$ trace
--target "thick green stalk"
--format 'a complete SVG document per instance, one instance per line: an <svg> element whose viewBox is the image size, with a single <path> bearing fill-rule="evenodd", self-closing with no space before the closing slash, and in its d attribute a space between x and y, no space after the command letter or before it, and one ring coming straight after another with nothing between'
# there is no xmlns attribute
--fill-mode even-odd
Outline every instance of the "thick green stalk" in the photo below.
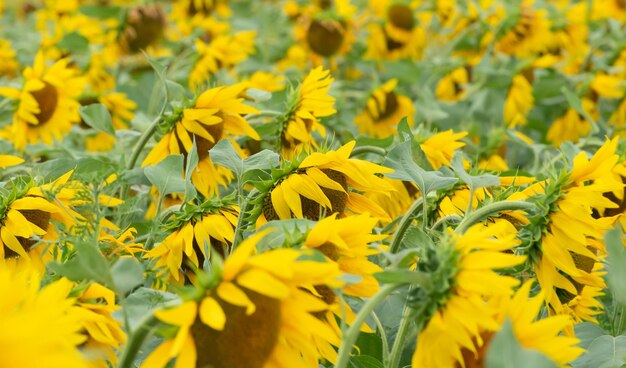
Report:
<svg viewBox="0 0 626 368"><path fill-rule="evenodd" d="M131 368L140 349L149 335L151 335L153 329L161 322L152 314L144 319L137 328L131 335L118 364L117 368Z"/></svg>
<svg viewBox="0 0 626 368"><path fill-rule="evenodd" d="M230 252L232 253L241 241L243 237L244 217L245 219L246 214L249 210L250 202L255 196L259 194L259 192L257 189L253 189L253 190L249 192L247 198L246 196L244 203L240 207L240 211L231 248Z"/></svg>
<svg viewBox="0 0 626 368"><path fill-rule="evenodd" d="M455 230L455 233L462 234L469 229L472 225L481 221L493 215L503 211L508 211L521 210L528 211L534 209L535 205L529 202L521 201L501 201L499 202L492 203L478 209L464 218Z"/></svg>
<svg viewBox="0 0 626 368"><path fill-rule="evenodd" d="M334 368L346 368L348 364L351 350L360 333L361 326L377 305L395 290L402 286L402 284L389 284L384 286L370 299L366 302L358 313L342 340L342 343L339 349L337 361Z"/></svg>
<svg viewBox="0 0 626 368"><path fill-rule="evenodd" d="M370 145L366 146L362 146L354 148L350 156L352 157L361 154L367 153L371 153L379 155L384 157L387 153L387 152L384 148L373 146L368 146Z"/></svg>
<svg viewBox="0 0 626 368"><path fill-rule="evenodd" d="M396 253L400 246L404 234L409 227L418 209L424 205L423 202L424 202L423 197L417 198L409 209L402 218L395 233L391 244L389 250L390 253Z"/></svg>
<svg viewBox="0 0 626 368"><path fill-rule="evenodd" d="M385 367L392 368L398 367L403 349L406 344L405 342L406 336L409 330L411 319L410 321L411 310L409 306L405 304L397 334L396 334L388 362L385 362Z"/></svg>

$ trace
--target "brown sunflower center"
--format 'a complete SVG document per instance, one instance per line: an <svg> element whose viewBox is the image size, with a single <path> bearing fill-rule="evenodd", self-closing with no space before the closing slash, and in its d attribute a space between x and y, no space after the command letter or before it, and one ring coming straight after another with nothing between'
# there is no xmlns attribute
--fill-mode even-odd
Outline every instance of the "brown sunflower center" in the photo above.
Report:
<svg viewBox="0 0 626 368"><path fill-rule="evenodd" d="M412 9L409 6L401 4L394 4L388 8L387 15L390 22L396 27L405 30L409 31L413 29L415 21Z"/></svg>
<svg viewBox="0 0 626 368"><path fill-rule="evenodd" d="M378 119L374 119L374 123L379 123L386 119L395 114L399 107L398 96L392 91L385 94L385 99L384 104L381 100L376 100L377 106L379 113Z"/></svg>
<svg viewBox="0 0 626 368"><path fill-rule="evenodd" d="M320 246L316 248L316 249L322 253L331 260L336 261L339 259L339 253L336 246L332 243L326 242Z"/></svg>
<svg viewBox="0 0 626 368"><path fill-rule="evenodd" d="M161 7L157 5L147 5L134 8L129 10L126 25L122 37L122 41L129 52L134 53L146 48L160 39L164 32L166 17Z"/></svg>
<svg viewBox="0 0 626 368"><path fill-rule="evenodd" d="M44 81L44 86L42 89L35 91L31 93L35 100L37 101L40 111L39 113L35 114L35 118L37 119L38 125L44 124L50 120L54 114L57 107L58 103L59 96L57 90L54 86L49 83Z"/></svg>
<svg viewBox="0 0 626 368"><path fill-rule="evenodd" d="M19 212L25 217L27 221L35 225L44 230L47 230L49 223L51 217L49 212L42 211L38 210L20 210ZM37 241L26 238L17 236L17 240L27 253L36 242ZM5 246L4 250L5 252L5 258L10 258L18 256L18 254L9 248Z"/></svg>
<svg viewBox="0 0 626 368"><path fill-rule="evenodd" d="M310 48L316 53L322 56L327 57L331 56L338 52L342 45L344 39L345 29L345 22L332 20L326 21L318 20L314 20L309 27L307 34L307 41Z"/></svg>
<svg viewBox="0 0 626 368"><path fill-rule="evenodd" d="M481 333L481 337L484 342L481 346L476 348L476 353L475 353L464 347L461 350L464 365L459 364L458 361L455 365L455 368L460 368L464 366L466 368L481 368L485 367L485 361L488 348L492 338L493 338L494 332L489 331Z"/></svg>
<svg viewBox="0 0 626 368"><path fill-rule="evenodd" d="M223 331L214 330L197 319L191 328L191 333L194 339L197 353L196 368L262 368L274 349L279 337L281 321L281 308L280 301L246 289L241 288L256 307L255 312L248 316L245 308L232 305L218 298L218 302L225 312L226 322Z"/></svg>

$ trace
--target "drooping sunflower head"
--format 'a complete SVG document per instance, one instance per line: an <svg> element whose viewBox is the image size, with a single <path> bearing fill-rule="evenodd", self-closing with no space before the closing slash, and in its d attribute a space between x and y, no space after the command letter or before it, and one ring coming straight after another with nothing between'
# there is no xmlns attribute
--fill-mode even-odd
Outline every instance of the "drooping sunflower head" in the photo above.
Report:
<svg viewBox="0 0 626 368"><path fill-rule="evenodd" d="M429 318L417 339L417 347L413 357L413 367L454 367L457 362L462 362L462 350L466 349L475 354L483 346L484 342L480 335L474 335L480 331L495 331L498 326L493 316L494 308L485 301L494 296L507 297L513 293L513 287L520 283L515 278L498 274L495 270L516 266L524 262L525 257L512 254L512 248L518 245L515 228L506 221L498 221L490 225L477 224L461 235L454 234L443 244L447 245L420 259L417 267L424 270L435 271L429 288L418 287L412 293L411 298L422 308L419 315L426 314Z"/></svg>
<svg viewBox="0 0 626 368"><path fill-rule="evenodd" d="M153 351L142 367L161 367L174 357L189 366L224 368L282 366L316 366L319 357L315 343L316 338L338 344L338 335L327 325L312 314L328 309L328 305L308 291L315 285L327 285L333 289L342 285L335 279L341 274L335 264L301 259L303 253L294 249L281 249L253 255L256 244L265 234L258 233L245 240L212 276L198 274L199 286L194 298L173 309L156 312L156 316L162 321L179 327L176 337L168 339Z"/></svg>
<svg viewBox="0 0 626 368"><path fill-rule="evenodd" d="M467 136L469 132L463 132L455 133L451 130L447 130L433 135L422 142L420 146L431 166L436 170L443 166L449 166L454 155L457 149L464 147L465 143L460 140Z"/></svg>
<svg viewBox="0 0 626 368"><path fill-rule="evenodd" d="M310 71L297 90L293 93L294 101L286 115L281 118L280 125L280 144L283 156L288 159L292 158L296 155L303 151L309 151L313 148L318 148L312 133L317 131L323 138L326 133L325 127L320 122L320 118L332 115L337 112L333 106L336 99L328 94L333 79L328 70L319 67Z"/></svg>
<svg viewBox="0 0 626 368"><path fill-rule="evenodd" d="M226 257L230 252L230 247L234 239L234 232L239 212L238 208L225 202L209 200L198 206L187 204L169 222L164 225L164 229L171 232L166 238L145 254L146 258L155 260L155 267L161 276L178 283L184 282L184 275L193 280L193 271L202 267L205 261L211 259L213 253L217 252L220 257Z"/></svg>
<svg viewBox="0 0 626 368"><path fill-rule="evenodd" d="M263 202L262 211L266 220L273 220L295 218L305 218L313 220L317 220L333 213L343 214L352 212L357 213L368 212L377 217L388 218L387 214L378 205L361 193L366 192L378 192L382 193L393 191L393 187L378 175L393 172L388 168L362 160L349 158L356 142L352 141L337 150L324 153L314 152L302 160L297 167L290 167L287 172L280 175L262 197Z"/></svg>
<svg viewBox="0 0 626 368"><path fill-rule="evenodd" d="M465 67L459 67L446 74L439 82L436 88L435 93L440 100L450 102L454 102L462 99L465 94L466 86L469 82L470 78L469 68Z"/></svg>
<svg viewBox="0 0 626 368"><path fill-rule="evenodd" d="M125 21L125 26L119 38L120 45L125 52L131 54L137 53L141 50L154 45L162 38L166 23L165 13L161 6L157 4L150 4L136 7L129 9Z"/></svg>
<svg viewBox="0 0 626 368"><path fill-rule="evenodd" d="M230 86L213 88L204 92L188 105L177 109L167 120L162 128L166 133L154 147L143 162L141 166L154 165L171 154L183 154L186 158L192 149L194 140L196 144L199 161L198 165L192 174L192 182L205 197L209 197L217 193L218 186L227 184L233 175L226 169L213 165L208 152L220 139L231 139L235 148L243 155L241 149L232 138L236 136L244 135L256 140L261 140L258 134L248 123L243 116L258 112L254 107L243 103L242 95L246 87L245 82Z"/></svg>
<svg viewBox="0 0 626 368"><path fill-rule="evenodd" d="M623 186L621 180L616 179L612 173L619 156L614 154L617 147L617 138L605 143L590 160L583 151L574 158L571 170L547 182L543 194L535 197L535 201L540 209L539 213L529 219L530 223L524 228L520 236L529 249L533 267L552 314L570 314L576 322L583 320L591 321L601 305L592 299L600 294L596 291L605 286L599 256L606 252L603 241L604 234L613 224L616 218L599 216L598 214L619 206L603 194ZM574 332L570 327L567 332Z"/></svg>
<svg viewBox="0 0 626 368"><path fill-rule="evenodd" d="M28 67L23 71L24 83L21 90L10 87L0 87L0 95L12 99L19 100L13 116L13 123L4 130L3 136L14 143L15 149L24 150L27 143L34 144L38 143L53 144L53 139L62 140L64 134L68 133L73 124L80 122L79 110L80 105L77 100L84 87L84 79L76 75L76 70L69 67L69 59L60 59L50 66L47 65L42 52L38 52L32 67Z"/></svg>
<svg viewBox="0 0 626 368"><path fill-rule="evenodd" d="M496 51L522 58L532 57L541 53L548 52L554 36L551 31L551 23L548 17L548 13L546 9L533 9L533 0L525 0L520 5L520 10L512 15L518 19L515 23L496 43L495 47Z"/></svg>
<svg viewBox="0 0 626 368"><path fill-rule="evenodd" d="M376 88L368 99L364 111L359 114L355 119L355 123L359 128L359 132L378 137L385 137L396 133L396 129L399 122L405 117L409 126L413 126L415 109L410 98L399 94L394 91L397 84L397 79L392 79L380 87Z"/></svg>

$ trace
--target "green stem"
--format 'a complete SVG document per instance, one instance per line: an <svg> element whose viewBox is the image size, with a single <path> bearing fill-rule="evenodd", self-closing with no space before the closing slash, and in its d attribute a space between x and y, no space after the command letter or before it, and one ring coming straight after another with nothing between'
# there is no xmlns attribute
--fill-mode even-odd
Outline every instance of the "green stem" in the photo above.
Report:
<svg viewBox="0 0 626 368"><path fill-rule="evenodd" d="M399 249L404 234L410 225L418 209L423 206L423 197L419 197L414 201L412 205L402 218L395 233L391 244L389 250L390 253L396 253Z"/></svg>
<svg viewBox="0 0 626 368"><path fill-rule="evenodd" d="M387 362L389 358L390 351L389 350L388 341L384 327L381 322L377 315L374 311L372 311L371 316L374 321L381 336L382 346L382 350L383 362Z"/></svg>
<svg viewBox="0 0 626 368"><path fill-rule="evenodd" d="M232 253L238 245L243 238L242 233L243 233L244 221L246 214L249 210L250 202L259 192L257 189L253 189L253 190L249 192L244 202L240 207L240 212L239 214L234 236L233 241L230 252Z"/></svg>
<svg viewBox="0 0 626 368"><path fill-rule="evenodd" d="M534 209L535 205L531 203L523 201L502 201L498 202L492 203L478 209L464 218L454 232L460 234L465 233L473 224L477 223L490 216L503 211L508 211L521 210L528 211Z"/></svg>
<svg viewBox="0 0 626 368"><path fill-rule="evenodd" d="M358 313L342 340L342 343L339 349L337 361L334 368L346 368L348 364L351 350L360 333L361 326L377 305L396 289L402 286L402 284L389 284L384 286L370 299L366 302Z"/></svg>
<svg viewBox="0 0 626 368"><path fill-rule="evenodd" d="M411 310L409 306L405 304L402 315L399 327L391 351L389 360L386 362L385 367L392 368L396 368L399 364L401 356L405 343L406 336L409 330L411 319L409 318L411 314Z"/></svg>
<svg viewBox="0 0 626 368"><path fill-rule="evenodd" d="M387 153L386 149L380 147L365 145L367 146L362 146L354 148L350 156L351 157L361 154L370 153L372 153L383 157L387 155Z"/></svg>
<svg viewBox="0 0 626 368"><path fill-rule="evenodd" d="M146 144L156 131L159 124L161 120L163 111L154 119L154 120L148 128L142 135L139 140L134 147L130 158L127 164L127 170L133 169L138 158L142 150Z"/></svg>
<svg viewBox="0 0 626 368"><path fill-rule="evenodd" d="M151 334L153 330L160 322L155 316L151 314L141 322L137 329L132 333L121 357L117 367L120 368L131 368L140 349L147 337Z"/></svg>
<svg viewBox="0 0 626 368"><path fill-rule="evenodd" d="M454 220L458 223L462 221L462 217L459 215L455 214L451 214L442 217L434 223L432 227L431 228L432 230L436 230L440 225L444 225L445 226L449 221Z"/></svg>

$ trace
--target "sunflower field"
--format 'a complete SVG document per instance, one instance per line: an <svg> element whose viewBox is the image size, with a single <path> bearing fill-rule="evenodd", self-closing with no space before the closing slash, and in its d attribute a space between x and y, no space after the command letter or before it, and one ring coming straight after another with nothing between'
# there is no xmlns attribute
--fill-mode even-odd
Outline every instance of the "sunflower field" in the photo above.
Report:
<svg viewBox="0 0 626 368"><path fill-rule="evenodd" d="M554 368L626 368L626 1L617 0L0 0L0 368Z"/></svg>

